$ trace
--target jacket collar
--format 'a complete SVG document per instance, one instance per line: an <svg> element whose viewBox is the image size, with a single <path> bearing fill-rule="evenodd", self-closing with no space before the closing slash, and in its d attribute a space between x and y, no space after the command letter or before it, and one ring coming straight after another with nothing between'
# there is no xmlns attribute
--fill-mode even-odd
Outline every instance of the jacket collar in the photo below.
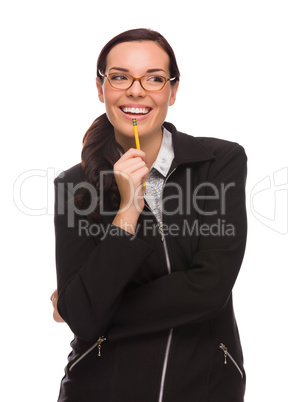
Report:
<svg viewBox="0 0 301 402"><path fill-rule="evenodd" d="M173 168L179 165L187 163L193 163L207 161L215 158L211 151L206 148L202 143L202 142L195 137L179 132L173 124L166 122L164 122L163 126L172 133L173 146L174 150L175 157L173 162L171 168Z"/></svg>

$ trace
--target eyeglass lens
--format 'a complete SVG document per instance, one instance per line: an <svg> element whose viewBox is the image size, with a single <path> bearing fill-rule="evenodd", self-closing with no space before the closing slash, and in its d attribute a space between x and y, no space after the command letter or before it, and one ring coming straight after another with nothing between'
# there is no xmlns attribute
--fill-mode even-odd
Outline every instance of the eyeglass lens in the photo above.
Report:
<svg viewBox="0 0 301 402"><path fill-rule="evenodd" d="M143 88L147 90L160 90L165 84L168 79L159 75L151 74L153 75L146 75L140 78L140 82ZM108 78L112 86L117 89L128 89L133 83L134 79L131 75L116 73L108 74Z"/></svg>

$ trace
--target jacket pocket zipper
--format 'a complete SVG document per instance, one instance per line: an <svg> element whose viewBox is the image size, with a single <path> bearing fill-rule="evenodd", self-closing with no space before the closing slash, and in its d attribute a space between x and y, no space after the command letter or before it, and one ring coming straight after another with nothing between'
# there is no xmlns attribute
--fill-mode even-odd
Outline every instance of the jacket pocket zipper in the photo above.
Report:
<svg viewBox="0 0 301 402"><path fill-rule="evenodd" d="M101 344L107 339L104 337L99 337L97 341L87 350L70 366L69 371L71 371L83 358L87 355L96 347L98 347L98 349L97 356L101 357Z"/></svg>
<svg viewBox="0 0 301 402"><path fill-rule="evenodd" d="M229 352L227 347L222 343L221 342L219 348L223 350L224 354L224 364L227 364L227 357L229 357L237 369L240 374L242 379L244 378L243 373L239 366L235 360Z"/></svg>

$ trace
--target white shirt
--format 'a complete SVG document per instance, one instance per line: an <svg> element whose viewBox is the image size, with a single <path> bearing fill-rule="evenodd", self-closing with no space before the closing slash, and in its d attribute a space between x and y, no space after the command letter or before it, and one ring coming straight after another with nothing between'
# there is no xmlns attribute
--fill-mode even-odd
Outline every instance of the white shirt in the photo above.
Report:
<svg viewBox="0 0 301 402"><path fill-rule="evenodd" d="M159 222L162 220L162 203L161 201L163 184L169 170L172 162L174 158L174 151L172 141L172 134L168 130L163 127L163 135L161 145L157 157L155 161L150 169L149 175L146 181L146 193L144 196L144 198Z"/></svg>

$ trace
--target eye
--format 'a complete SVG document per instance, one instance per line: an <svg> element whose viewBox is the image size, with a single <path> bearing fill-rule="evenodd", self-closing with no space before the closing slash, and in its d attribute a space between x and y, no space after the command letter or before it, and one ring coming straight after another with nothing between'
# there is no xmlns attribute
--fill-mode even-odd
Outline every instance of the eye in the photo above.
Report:
<svg viewBox="0 0 301 402"><path fill-rule="evenodd" d="M155 83L164 83L165 79L164 77L157 75L150 75L152 76L147 76L146 79L148 82Z"/></svg>
<svg viewBox="0 0 301 402"><path fill-rule="evenodd" d="M125 81L129 79L127 75L118 73L119 74L115 73L117 74L110 74L110 80L115 81L115 82L118 81Z"/></svg>

